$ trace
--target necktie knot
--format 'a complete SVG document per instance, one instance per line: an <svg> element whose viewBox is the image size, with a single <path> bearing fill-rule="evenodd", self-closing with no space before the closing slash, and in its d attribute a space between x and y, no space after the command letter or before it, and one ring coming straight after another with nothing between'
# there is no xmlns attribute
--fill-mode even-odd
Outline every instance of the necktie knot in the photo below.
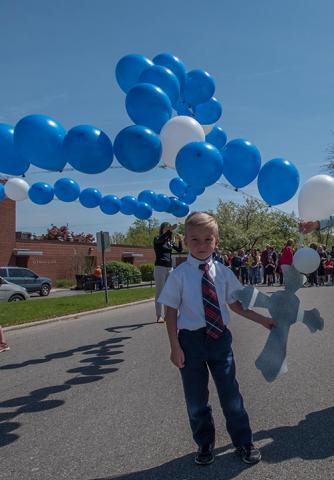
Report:
<svg viewBox="0 0 334 480"><path fill-rule="evenodd" d="M199 265L199 269L205 272L206 273L208 273L209 269L209 265L208 263L204 263Z"/></svg>

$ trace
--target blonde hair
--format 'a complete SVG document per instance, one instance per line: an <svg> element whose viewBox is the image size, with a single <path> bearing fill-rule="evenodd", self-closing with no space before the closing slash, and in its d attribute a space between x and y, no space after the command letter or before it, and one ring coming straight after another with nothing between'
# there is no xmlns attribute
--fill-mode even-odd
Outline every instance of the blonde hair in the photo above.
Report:
<svg viewBox="0 0 334 480"><path fill-rule="evenodd" d="M217 222L214 216L206 212L193 212L188 215L185 221L185 235L187 235L187 231L188 227L204 227L213 232L214 236L218 239L219 235L219 231Z"/></svg>

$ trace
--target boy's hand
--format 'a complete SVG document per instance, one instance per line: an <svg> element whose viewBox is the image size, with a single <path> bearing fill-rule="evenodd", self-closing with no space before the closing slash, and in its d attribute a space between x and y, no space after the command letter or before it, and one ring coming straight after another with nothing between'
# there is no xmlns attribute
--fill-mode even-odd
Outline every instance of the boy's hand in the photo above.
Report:
<svg viewBox="0 0 334 480"><path fill-rule="evenodd" d="M263 326L269 330L271 330L277 326L277 322L270 317L260 316L263 318L261 318L259 323Z"/></svg>
<svg viewBox="0 0 334 480"><path fill-rule="evenodd" d="M185 356L183 351L180 346L178 346L173 348L172 347L170 358L172 362L175 366L179 368L183 368L185 364Z"/></svg>

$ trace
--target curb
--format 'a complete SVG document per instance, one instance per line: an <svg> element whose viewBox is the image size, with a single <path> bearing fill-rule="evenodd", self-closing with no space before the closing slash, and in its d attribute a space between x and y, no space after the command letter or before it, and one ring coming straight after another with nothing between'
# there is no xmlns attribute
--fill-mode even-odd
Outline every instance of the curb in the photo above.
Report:
<svg viewBox="0 0 334 480"><path fill-rule="evenodd" d="M5 332L11 331L18 330L31 327L60 321L74 319L78 319L84 316L98 313L99 312L104 312L117 309L153 302L154 298L142 300L135 302L124 304L106 307L101 308L77 313L70 314L65 316L51 318L49 319L32 322L6 327L2 327Z"/></svg>

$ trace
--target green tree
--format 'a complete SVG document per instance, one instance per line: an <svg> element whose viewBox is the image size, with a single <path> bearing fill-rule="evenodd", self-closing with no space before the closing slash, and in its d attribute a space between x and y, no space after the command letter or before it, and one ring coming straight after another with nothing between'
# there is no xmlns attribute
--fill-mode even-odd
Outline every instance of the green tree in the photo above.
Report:
<svg viewBox="0 0 334 480"><path fill-rule="evenodd" d="M126 243L126 234L124 234L120 232L116 232L111 235L111 243L114 244L122 245Z"/></svg>
<svg viewBox="0 0 334 480"><path fill-rule="evenodd" d="M220 231L220 248L224 250L237 250L241 248L246 249L256 248L263 249L267 243L274 244L276 248L281 248L286 242L289 237L297 242L298 236L297 219L293 216L274 210L259 200L247 198L244 204L240 205L234 202L224 202L220 199L217 207L216 216Z"/></svg>
<svg viewBox="0 0 334 480"><path fill-rule="evenodd" d="M158 234L159 228L159 221L154 218L147 220L135 220L133 224L129 228L127 232L125 240L125 244L131 245L146 246L152 246L154 237Z"/></svg>

